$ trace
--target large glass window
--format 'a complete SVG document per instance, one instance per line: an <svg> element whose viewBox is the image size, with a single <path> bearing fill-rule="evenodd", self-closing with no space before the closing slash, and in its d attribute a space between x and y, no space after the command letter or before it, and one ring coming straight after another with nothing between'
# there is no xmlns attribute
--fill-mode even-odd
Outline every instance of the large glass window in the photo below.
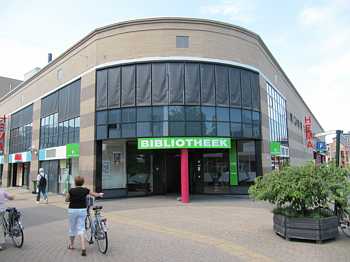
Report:
<svg viewBox="0 0 350 262"><path fill-rule="evenodd" d="M152 135L152 123L150 122L137 122L137 136L140 137L151 137Z"/></svg>
<svg viewBox="0 0 350 262"><path fill-rule="evenodd" d="M12 129L10 132L10 153L22 152L31 150L32 140L32 123L16 128Z"/></svg>
<svg viewBox="0 0 350 262"><path fill-rule="evenodd" d="M215 112L216 108L214 107L209 107L203 106L202 108L201 106L202 120L205 121L216 121L216 110Z"/></svg>
<svg viewBox="0 0 350 262"><path fill-rule="evenodd" d="M242 110L238 108L218 107L207 106L203 107L199 106L157 106L153 107L140 107L117 109L113 109L106 111L100 111L96 112L96 139L121 138L144 137L171 136L220 136L240 138L242 137L251 138L260 138L260 112L248 110ZM66 130L71 130L70 122L68 121ZM67 134L67 140L70 141L70 131ZM61 134L61 126L59 123L59 134Z"/></svg>
<svg viewBox="0 0 350 262"><path fill-rule="evenodd" d="M169 136L184 136L186 135L185 128L185 122L169 122Z"/></svg>
<svg viewBox="0 0 350 262"><path fill-rule="evenodd" d="M127 181L128 195L131 196L140 195L144 195L153 192L153 179L151 167L151 153L144 150L137 150L136 143L128 143L127 166Z"/></svg>
<svg viewBox="0 0 350 262"><path fill-rule="evenodd" d="M136 124L134 123L130 123L128 124L122 124L122 137L124 138L128 138L135 137L136 135Z"/></svg>
<svg viewBox="0 0 350 262"><path fill-rule="evenodd" d="M121 122L121 113L120 109L116 109L114 110L110 110L108 116L108 123L111 124L116 124Z"/></svg>
<svg viewBox="0 0 350 262"><path fill-rule="evenodd" d="M220 136L228 136L226 137L230 136L230 123L228 122L217 122L217 135Z"/></svg>
<svg viewBox="0 0 350 262"><path fill-rule="evenodd" d="M157 106L152 108L152 120L155 121L167 121L168 119L168 107L166 106Z"/></svg>
<svg viewBox="0 0 350 262"><path fill-rule="evenodd" d="M183 121L185 120L185 116L184 107L182 106L169 106L169 121Z"/></svg>
<svg viewBox="0 0 350 262"><path fill-rule="evenodd" d="M125 170L126 165L125 160L125 142L118 142L115 141L111 142L104 142L102 145L102 189L109 189L126 188L127 180Z"/></svg>
<svg viewBox="0 0 350 262"><path fill-rule="evenodd" d="M186 117L186 121L201 121L201 111L200 106L187 106L185 107Z"/></svg>
<svg viewBox="0 0 350 262"><path fill-rule="evenodd" d="M216 122L211 122L207 121L209 122L203 122L202 126L203 136L216 136L217 134L216 129L217 131L216 126Z"/></svg>
<svg viewBox="0 0 350 262"><path fill-rule="evenodd" d="M217 121L221 121L228 122L230 121L230 113L229 108L223 107L218 107L216 108L217 110Z"/></svg>
<svg viewBox="0 0 350 262"><path fill-rule="evenodd" d="M228 152L227 151L217 152L219 151L212 152L208 151L208 152L203 153L203 161L204 189L204 193L228 193L230 189L229 179L230 179Z"/></svg>
<svg viewBox="0 0 350 262"><path fill-rule="evenodd" d="M164 136L168 136L169 132L168 131L168 122L153 122L153 136L156 137Z"/></svg>
<svg viewBox="0 0 350 262"><path fill-rule="evenodd" d="M122 122L125 123L136 122L136 108L123 108L122 111Z"/></svg>
<svg viewBox="0 0 350 262"><path fill-rule="evenodd" d="M69 143L79 143L80 139L80 117L73 118L62 122L58 123L58 113L56 113L42 118L41 117L40 137L40 148L45 148L61 146L65 145ZM107 111L103 111L98 113L97 121L101 124L105 124L106 122ZM99 131L99 136L101 133Z"/></svg>
<svg viewBox="0 0 350 262"><path fill-rule="evenodd" d="M189 136L201 136L202 133L201 128L201 122L186 122L186 135Z"/></svg>
<svg viewBox="0 0 350 262"><path fill-rule="evenodd" d="M138 122L143 121L151 121L152 119L152 107L141 107L137 108L137 120Z"/></svg>
<svg viewBox="0 0 350 262"><path fill-rule="evenodd" d="M257 173L256 150L254 141L238 141L237 144L238 167L238 173L239 185L248 185L254 182L255 179L257 174Z"/></svg>
<svg viewBox="0 0 350 262"><path fill-rule="evenodd" d="M259 99L259 75L252 71L227 65L220 65L212 63L188 62L154 62L122 66L99 70L96 84L97 88L107 92L107 110L99 104L106 105L104 98L96 102L96 138L100 139L117 138L128 138L140 136L171 136L175 135L182 136L223 136L239 138L243 137L260 139L260 130ZM109 101L115 97L118 101L111 103ZM274 121L279 118L274 115Z"/></svg>
<svg viewBox="0 0 350 262"><path fill-rule="evenodd" d="M278 141L282 142L284 141L288 141L287 122L286 105L286 101L271 85L267 83L267 92L268 108L269 124L270 128L269 131L270 137L270 141ZM258 120L260 121L260 117ZM254 117L254 112L253 115Z"/></svg>

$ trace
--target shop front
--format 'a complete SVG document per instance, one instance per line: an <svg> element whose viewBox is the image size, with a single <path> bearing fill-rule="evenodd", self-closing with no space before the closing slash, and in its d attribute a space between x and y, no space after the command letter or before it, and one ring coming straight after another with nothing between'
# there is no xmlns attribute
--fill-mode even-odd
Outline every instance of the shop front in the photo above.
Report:
<svg viewBox="0 0 350 262"><path fill-rule="evenodd" d="M14 153L16 154L10 154L8 159L9 167L9 173L8 186L29 188L30 182L29 180L30 176L30 163L32 159L32 156L30 151L26 151L28 152Z"/></svg>
<svg viewBox="0 0 350 262"><path fill-rule="evenodd" d="M107 197L136 196L141 196L163 194L173 194L182 197L184 202L188 201L190 194L234 194L247 193L248 186L253 182L257 175L257 152L256 141L237 141L229 138L219 137L164 137L162 138L140 138L130 141L125 140L103 141L102 146L102 158L98 170L101 170L101 188Z"/></svg>
<svg viewBox="0 0 350 262"><path fill-rule="evenodd" d="M183 192L201 194L247 194L248 186L261 170L261 125L260 102L259 73L229 65L195 61L155 61L146 63L124 64L96 70L96 109L95 128L96 150L96 190L103 190L105 197L138 196L157 194L183 194Z"/></svg>
<svg viewBox="0 0 350 262"><path fill-rule="evenodd" d="M289 164L289 148L286 143L287 142L282 142L272 141L271 143L270 141L270 146L271 164L272 170L279 170L284 166Z"/></svg>
<svg viewBox="0 0 350 262"><path fill-rule="evenodd" d="M67 193L72 186L74 182L74 177L79 174L79 144L68 144L64 146L43 149L39 150L39 156L40 166L48 176L48 192L63 194Z"/></svg>

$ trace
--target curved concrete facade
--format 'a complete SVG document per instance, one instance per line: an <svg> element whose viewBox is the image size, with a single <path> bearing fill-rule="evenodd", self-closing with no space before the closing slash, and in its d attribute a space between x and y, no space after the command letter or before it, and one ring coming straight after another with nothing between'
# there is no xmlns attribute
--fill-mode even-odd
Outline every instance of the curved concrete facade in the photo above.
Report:
<svg viewBox="0 0 350 262"><path fill-rule="evenodd" d="M322 128L277 62L258 35L246 29L228 24L209 20L184 18L150 18L123 22L96 29L58 57L31 78L24 82L17 88L1 99L0 104L0 112L7 115L11 114L28 105L33 103L33 148L39 149L39 138L41 98L75 80L81 77L80 118L80 145L81 149L80 164L80 172L88 177L88 184L94 184L95 162L95 87L96 69L121 64L133 63L143 61L177 60L186 61L206 61L233 65L249 69L259 73L262 121L262 163L264 172L271 169L271 158L269 152L269 132L266 83L270 83L287 101L287 116L291 113L298 119L303 122L305 116L311 115L314 133L322 132ZM300 164L313 157L312 152L306 149L303 129L297 129L288 121L288 128L290 155L291 164ZM188 48L176 48L176 36L187 36L189 40ZM31 167L31 174L34 178L37 171L38 161L34 155Z"/></svg>

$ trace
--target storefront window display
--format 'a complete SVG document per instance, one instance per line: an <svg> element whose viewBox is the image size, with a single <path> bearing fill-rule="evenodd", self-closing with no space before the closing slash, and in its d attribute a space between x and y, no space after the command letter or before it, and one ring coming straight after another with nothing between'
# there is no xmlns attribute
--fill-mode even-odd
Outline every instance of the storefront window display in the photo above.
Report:
<svg viewBox="0 0 350 262"><path fill-rule="evenodd" d="M102 189L104 190L109 189L113 189L126 188L126 181L127 181L125 169L126 168L125 163L125 141L121 141L115 142L104 142L102 145Z"/></svg>
<svg viewBox="0 0 350 262"><path fill-rule="evenodd" d="M256 149L255 142L253 141L238 141L237 144L238 166L238 171L239 185L248 185L254 182L255 179L257 175L257 164Z"/></svg>

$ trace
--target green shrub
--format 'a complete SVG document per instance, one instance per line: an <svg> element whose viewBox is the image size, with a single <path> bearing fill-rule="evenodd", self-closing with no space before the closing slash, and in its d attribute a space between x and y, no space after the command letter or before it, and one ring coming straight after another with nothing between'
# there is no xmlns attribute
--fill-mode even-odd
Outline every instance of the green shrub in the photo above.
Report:
<svg viewBox="0 0 350 262"><path fill-rule="evenodd" d="M278 171L274 171L266 175L256 178L254 185L250 187L249 192L250 197L256 200L260 200L269 202L277 206L273 212L294 217L304 216L305 217L324 217L330 214L329 210L335 201L343 208L349 208L348 199L350 195L349 169L340 168L332 164L316 166L312 163L299 167L292 167L288 166Z"/></svg>

